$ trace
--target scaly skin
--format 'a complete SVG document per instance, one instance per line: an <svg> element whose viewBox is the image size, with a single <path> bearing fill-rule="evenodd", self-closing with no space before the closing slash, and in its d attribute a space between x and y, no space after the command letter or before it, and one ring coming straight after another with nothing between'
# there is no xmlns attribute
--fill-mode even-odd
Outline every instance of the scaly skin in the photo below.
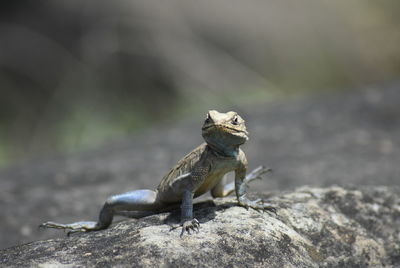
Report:
<svg viewBox="0 0 400 268"><path fill-rule="evenodd" d="M239 205L246 208L253 208L259 210L269 210L275 213L275 208L261 200L249 200L246 196L247 184L269 170L262 167L257 168L246 176L247 162L245 154L239 147L248 140L248 133L246 129L245 122L236 112L220 113L212 109L208 113L202 128L202 135L205 142L180 160L164 177L155 191L149 190L138 190L110 197L105 203L101 211L97 222L82 221L69 224L63 224L52 222L42 223L40 227L63 229L67 229L71 232L85 232L106 229L112 222L114 215L127 215L137 212L158 212L176 204L181 204L181 216L182 236L185 232L199 231L199 221L193 217L193 199L211 190L212 197L224 197L235 191ZM235 179L234 183L225 184L224 175L231 171L235 171Z"/></svg>

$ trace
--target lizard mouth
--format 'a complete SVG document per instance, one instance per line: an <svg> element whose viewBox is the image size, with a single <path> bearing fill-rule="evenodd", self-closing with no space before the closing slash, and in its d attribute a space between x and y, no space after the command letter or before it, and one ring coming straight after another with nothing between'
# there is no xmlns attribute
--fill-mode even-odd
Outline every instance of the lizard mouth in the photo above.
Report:
<svg viewBox="0 0 400 268"><path fill-rule="evenodd" d="M241 129L236 128L222 124L215 124L210 126L206 126L202 128L202 135L206 143L210 144L216 147L221 148L232 146L236 146L240 145L244 143L249 139L248 134L245 128Z"/></svg>
<svg viewBox="0 0 400 268"><path fill-rule="evenodd" d="M222 130L222 132L229 133L235 135L243 136L242 135L244 134L246 137L248 134L249 133L245 130L243 130L231 127L224 125L210 125L212 126L207 126L202 128L202 131L206 131L210 129Z"/></svg>

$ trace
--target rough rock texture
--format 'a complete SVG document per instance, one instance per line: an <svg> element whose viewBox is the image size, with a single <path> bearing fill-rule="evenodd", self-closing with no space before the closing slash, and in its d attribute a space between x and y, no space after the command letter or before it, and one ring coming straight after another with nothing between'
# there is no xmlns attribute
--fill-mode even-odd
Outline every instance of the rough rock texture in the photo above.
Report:
<svg viewBox="0 0 400 268"><path fill-rule="evenodd" d="M372 185L400 186L400 82L356 91L282 100L278 102L254 105L247 107L209 107L225 111L233 109L245 117L251 139L242 147L246 154L251 168L261 165L267 165L275 171L265 179L252 185L258 191L288 190L305 185L325 187L335 184ZM178 123L170 122L163 126L156 127L127 139L86 153L55 157L51 159L36 159L0 172L0 231L0 249L35 240L53 238L60 235L57 231L38 232L36 228L41 222L50 220L64 222L96 219L103 203L108 196L130 190L144 188L154 189L164 175L181 157L201 143L200 127L205 113L188 114L189 121Z"/></svg>
<svg viewBox="0 0 400 268"><path fill-rule="evenodd" d="M92 233L78 234L53 240L39 241L7 249L0 251L0 265L14 267L29 266L52 267L123 266L146 267L339 267L400 267L400 188L372 187L360 189L346 189L338 187L322 188L303 187L293 192L283 193L270 198L279 209L277 215L249 210L236 206L234 198L225 198L196 204L195 214L201 223L200 232L180 237L180 229L170 229L178 221L178 211L150 216L138 220L130 219L117 223L110 229Z"/></svg>

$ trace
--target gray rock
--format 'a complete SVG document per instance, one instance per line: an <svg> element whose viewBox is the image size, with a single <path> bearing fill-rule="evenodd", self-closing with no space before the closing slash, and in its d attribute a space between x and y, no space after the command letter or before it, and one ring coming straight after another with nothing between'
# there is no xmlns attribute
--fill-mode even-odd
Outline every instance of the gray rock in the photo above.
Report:
<svg viewBox="0 0 400 268"><path fill-rule="evenodd" d="M303 187L291 192L281 193L276 195L264 194L263 198L269 198L279 208L277 215L249 210L236 206L233 197L198 203L195 207L195 215L201 223L200 232L180 237L180 229L171 229L171 225L176 224L179 217L179 210L150 216L138 220L130 219L114 224L110 229L92 233L76 234L66 237L44 241L39 241L6 249L0 251L0 265L10 267L32 266L45 267L123 267L127 266L142 267L400 267L400 188L384 187L343 188L342 187L317 188Z"/></svg>

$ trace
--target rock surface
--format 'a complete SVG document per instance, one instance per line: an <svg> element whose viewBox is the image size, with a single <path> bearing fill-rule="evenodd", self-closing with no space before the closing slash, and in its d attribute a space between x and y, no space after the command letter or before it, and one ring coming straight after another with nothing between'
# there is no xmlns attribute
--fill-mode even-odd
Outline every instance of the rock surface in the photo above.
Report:
<svg viewBox="0 0 400 268"><path fill-rule="evenodd" d="M195 207L195 215L201 223L200 232L180 237L180 229L171 229L171 225L176 224L179 215L178 211L149 216L141 219L130 219L114 224L110 229L98 232L79 234L47 241L39 241L6 249L0 251L0 266L15 267L37 266L42 267L119 267L281 267L400 267L400 189L383 187L343 188L339 187L317 188L302 187L292 192L281 193L273 196L263 195L279 208L277 215L249 210L236 206L233 197L198 203Z"/></svg>

